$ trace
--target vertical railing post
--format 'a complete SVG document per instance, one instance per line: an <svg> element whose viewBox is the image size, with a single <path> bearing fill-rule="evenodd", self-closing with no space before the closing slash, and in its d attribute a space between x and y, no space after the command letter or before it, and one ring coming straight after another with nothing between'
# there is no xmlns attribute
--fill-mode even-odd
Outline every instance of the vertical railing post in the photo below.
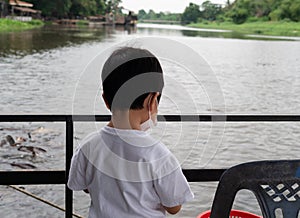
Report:
<svg viewBox="0 0 300 218"><path fill-rule="evenodd" d="M72 116L67 116L66 119L66 170L65 168L66 176L66 181L67 183L68 178L71 161L71 160L73 153L73 125ZM72 218L73 210L73 194L72 190L69 189L66 183L65 187L65 206L66 210L65 217L68 218Z"/></svg>

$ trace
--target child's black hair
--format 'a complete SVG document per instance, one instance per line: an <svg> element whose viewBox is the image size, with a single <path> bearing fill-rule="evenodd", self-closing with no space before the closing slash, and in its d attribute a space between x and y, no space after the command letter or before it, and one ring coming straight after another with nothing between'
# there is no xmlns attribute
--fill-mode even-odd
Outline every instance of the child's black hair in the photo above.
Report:
<svg viewBox="0 0 300 218"><path fill-rule="evenodd" d="M128 47L123 47L113 52L104 64L101 77L102 77L103 93L110 110L117 109L125 110L128 109L142 109L145 98L151 93L157 92L161 93L164 85L162 68L157 58L152 53L147 50L143 49Z"/></svg>

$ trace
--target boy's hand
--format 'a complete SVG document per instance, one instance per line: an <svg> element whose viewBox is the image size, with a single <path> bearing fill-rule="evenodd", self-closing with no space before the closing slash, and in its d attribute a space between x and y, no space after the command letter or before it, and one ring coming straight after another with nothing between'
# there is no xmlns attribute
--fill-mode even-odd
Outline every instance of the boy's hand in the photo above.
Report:
<svg viewBox="0 0 300 218"><path fill-rule="evenodd" d="M174 215L180 211L181 207L181 205L177 205L179 206L169 207L167 207L163 206L166 211L171 214Z"/></svg>

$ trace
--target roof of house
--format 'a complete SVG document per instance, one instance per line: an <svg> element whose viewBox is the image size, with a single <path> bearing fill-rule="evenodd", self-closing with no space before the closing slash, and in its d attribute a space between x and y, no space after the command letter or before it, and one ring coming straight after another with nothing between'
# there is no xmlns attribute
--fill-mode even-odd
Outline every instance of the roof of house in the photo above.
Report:
<svg viewBox="0 0 300 218"><path fill-rule="evenodd" d="M26 2L18 0L9 0L9 4L13 6L29 7L33 7L33 4Z"/></svg>
<svg viewBox="0 0 300 218"><path fill-rule="evenodd" d="M22 7L14 7L14 10L18 10L23 12L36 13L41 13L41 11L28 8Z"/></svg>

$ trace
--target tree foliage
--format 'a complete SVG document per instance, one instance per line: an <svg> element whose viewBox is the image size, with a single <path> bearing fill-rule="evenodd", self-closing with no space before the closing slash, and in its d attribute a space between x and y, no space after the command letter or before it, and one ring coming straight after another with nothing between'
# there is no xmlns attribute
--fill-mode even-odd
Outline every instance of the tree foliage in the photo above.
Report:
<svg viewBox="0 0 300 218"><path fill-rule="evenodd" d="M292 1L291 5L289 9L290 9L290 19L294 21L298 21L296 22L300 21L300 0L295 0L293 1Z"/></svg>
<svg viewBox="0 0 300 218"><path fill-rule="evenodd" d="M200 15L200 9L199 5L192 3L190 3L188 7L186 7L182 15L181 21L183 22L181 23L188 24L194 22L196 22L198 19Z"/></svg>
<svg viewBox="0 0 300 218"><path fill-rule="evenodd" d="M161 12L157 13L153 10L149 10L148 13L144 10L142 9L138 11L138 19L142 21L143 20L161 20L176 21L180 21L181 15L178 13L167 13Z"/></svg>
<svg viewBox="0 0 300 218"><path fill-rule="evenodd" d="M26 0L29 2L33 3L35 9L42 11L42 15L46 17L67 18L67 17L71 18L78 17L87 16L91 15L104 14L106 10L110 10L112 5L111 1L107 0L50 0L52 1L46 0ZM120 1L121 0L115 0L114 7L117 7Z"/></svg>
<svg viewBox="0 0 300 218"><path fill-rule="evenodd" d="M247 21L266 20L272 20L276 21L283 20L300 21L300 0L236 0L232 3L228 0L227 0L225 5L221 6L221 5L212 3L208 0L201 4L201 6L191 3L185 9L182 15L182 22L187 23L196 22L200 20L216 21L222 21L226 20L231 21L237 24L241 24Z"/></svg>
<svg viewBox="0 0 300 218"><path fill-rule="evenodd" d="M157 13L151 10L148 13L144 10L140 10L138 14L139 19L180 21L185 24L196 22L200 20L219 21L229 20L235 23L240 24L247 21L254 21L259 19L266 20L272 20L276 21L283 20L300 21L300 0L236 0L231 4L232 0L226 0L226 4L222 6L218 4L214 4L209 0L205 0L200 6L191 2L185 9L182 14L176 13L167 13L161 12ZM122 0L26 0L34 4L34 9L41 10L44 17L67 18L72 18L83 17L91 15L103 15L110 12L121 13L121 7L118 7ZM9 0L0 0L0 1L5 3ZM2 9L2 14L5 14Z"/></svg>
<svg viewBox="0 0 300 218"><path fill-rule="evenodd" d="M286 19L284 20L300 21L300 0L236 0L233 4L231 8L226 15L232 18L233 22L238 23L243 23L248 19L252 17L261 18L266 18L270 20L278 21Z"/></svg>
<svg viewBox="0 0 300 218"><path fill-rule="evenodd" d="M216 17L222 13L222 7L220 5L211 3L210 1L206 1L202 3L201 7L202 9L201 14L201 18L208 20L214 21L218 18Z"/></svg>
<svg viewBox="0 0 300 218"><path fill-rule="evenodd" d="M119 6L119 5L121 2L121 0L105 0L105 11L106 13L113 12L117 12L121 13Z"/></svg>
<svg viewBox="0 0 300 218"><path fill-rule="evenodd" d="M188 7L185 8L185 10L182 15L182 23L189 23L196 22L200 19L208 20L212 21L217 20L218 16L219 16L223 13L221 5L212 3L208 0L201 4L201 8L200 6L196 4L190 3Z"/></svg>
<svg viewBox="0 0 300 218"><path fill-rule="evenodd" d="M71 0L50 0L52 1L44 0L26 0L29 2L33 3L35 9L40 10L42 11L42 15L44 16L51 17L55 17L60 18L64 17L68 14L70 6L71 6Z"/></svg>

